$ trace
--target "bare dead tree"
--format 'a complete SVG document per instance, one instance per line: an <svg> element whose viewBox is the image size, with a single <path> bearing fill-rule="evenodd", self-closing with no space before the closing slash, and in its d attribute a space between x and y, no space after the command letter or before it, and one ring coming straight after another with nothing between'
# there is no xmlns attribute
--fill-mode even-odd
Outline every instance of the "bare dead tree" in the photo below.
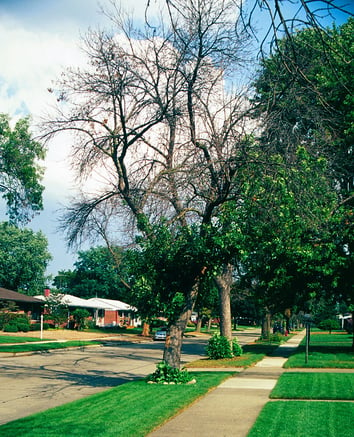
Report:
<svg viewBox="0 0 354 437"><path fill-rule="evenodd" d="M134 219L136 228L145 238L149 238L150 226L163 218L171 225L187 226L192 222L201 225L211 224L221 205L236 196L236 174L248 156L242 142L245 135L248 109L246 97L227 88L225 81L244 60L245 37L235 24L237 17L236 2L202 1L198 3L182 0L167 7L169 24L163 23L158 27L133 28L132 22L117 14L111 16L115 26L115 35L90 31L84 40L88 62L87 69L67 70L58 85L58 106L56 115L43 123L44 138L48 140L62 131L73 132L72 162L80 182L85 186L95 174L101 180L89 194L87 189L81 199L75 199L63 217L63 227L67 232L69 245L87 235L87 230L94 225L95 212L99 209L111 208L120 213L127 213ZM185 302L182 310L171 326L164 354L165 362L179 368L182 337L197 295L199 282L207 267L196 264L192 277L188 278L188 289L184 290Z"/></svg>

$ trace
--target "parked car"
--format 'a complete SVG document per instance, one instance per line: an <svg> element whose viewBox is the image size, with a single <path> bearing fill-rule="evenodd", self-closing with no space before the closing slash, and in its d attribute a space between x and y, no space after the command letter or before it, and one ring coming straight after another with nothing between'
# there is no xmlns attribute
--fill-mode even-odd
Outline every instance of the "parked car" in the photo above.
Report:
<svg viewBox="0 0 354 437"><path fill-rule="evenodd" d="M157 329L153 337L154 340L166 340L167 331L167 327L161 327Z"/></svg>

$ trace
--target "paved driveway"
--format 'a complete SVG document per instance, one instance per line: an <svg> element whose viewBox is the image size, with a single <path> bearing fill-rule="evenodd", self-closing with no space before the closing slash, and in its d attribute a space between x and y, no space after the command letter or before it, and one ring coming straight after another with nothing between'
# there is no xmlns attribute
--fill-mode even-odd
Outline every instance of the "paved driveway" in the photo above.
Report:
<svg viewBox="0 0 354 437"><path fill-rule="evenodd" d="M135 379L143 377L155 370L156 363L162 359L163 342L150 342L135 344L130 343L117 345L108 341L107 346L81 349L71 349L18 357L0 358L1 371L0 376L0 424L74 400L81 398ZM201 357L204 353L207 338L189 338L184 340L182 362L188 362ZM238 335L241 344L253 341L260 333L246 332Z"/></svg>

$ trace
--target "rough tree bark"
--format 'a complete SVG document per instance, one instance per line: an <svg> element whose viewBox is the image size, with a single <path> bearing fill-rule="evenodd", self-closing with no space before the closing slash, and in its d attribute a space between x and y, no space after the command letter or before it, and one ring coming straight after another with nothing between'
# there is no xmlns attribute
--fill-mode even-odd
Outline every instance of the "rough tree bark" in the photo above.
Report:
<svg viewBox="0 0 354 437"><path fill-rule="evenodd" d="M166 338L165 346L163 356L163 360L171 366L179 369L181 364L181 355L182 341L183 337L187 324L190 319L198 292L199 284L199 280L197 280L188 294L186 300L186 304L183 310L179 315L177 320L170 325L168 334Z"/></svg>
<svg viewBox="0 0 354 437"><path fill-rule="evenodd" d="M263 339L267 339L270 337L271 327L271 315L270 311L266 308L264 309L264 313L262 317L262 327L261 336Z"/></svg>
<svg viewBox="0 0 354 437"><path fill-rule="evenodd" d="M223 267L222 273L215 278L215 282L217 286L219 294L220 321L220 334L226 337L231 340L232 338L232 329L231 306L230 297L231 293L232 277L232 264L228 264Z"/></svg>

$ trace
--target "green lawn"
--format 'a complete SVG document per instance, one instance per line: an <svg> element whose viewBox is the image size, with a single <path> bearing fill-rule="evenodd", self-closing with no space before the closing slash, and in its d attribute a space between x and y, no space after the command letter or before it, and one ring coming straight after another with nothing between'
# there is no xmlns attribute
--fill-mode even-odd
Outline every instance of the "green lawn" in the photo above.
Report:
<svg viewBox="0 0 354 437"><path fill-rule="evenodd" d="M352 335L344 333L336 333L328 334L317 332L311 334L310 341L308 363L305 363L305 338L302 342L297 352L289 358L284 367L289 368L299 367L308 368L354 368L354 352L352 348Z"/></svg>
<svg viewBox="0 0 354 437"><path fill-rule="evenodd" d="M145 436L157 426L163 423L182 409L230 376L231 372L197 373L193 374L197 380L197 384L189 385L166 385L148 384L142 380L125 384L85 398L0 426L0 436L20 435L22 437L32 437L38 435L48 437L97 437L115 437L119 436L132 437Z"/></svg>
<svg viewBox="0 0 354 437"><path fill-rule="evenodd" d="M267 403L261 412L247 437L339 437L352 435L354 419L354 403L348 402L331 402L309 401L276 401Z"/></svg>
<svg viewBox="0 0 354 437"><path fill-rule="evenodd" d="M354 400L354 373L304 373L290 372L282 375L270 395L271 398L286 399L304 399L335 400Z"/></svg>
<svg viewBox="0 0 354 437"><path fill-rule="evenodd" d="M343 435L352 435L354 419L354 402L341 402L345 400L354 401L354 373L334 373L329 371L324 373L317 372L305 373L291 372L283 374L279 379L270 396L274 399L294 399L286 401L271 401L265 405L251 430L248 437L305 437L339 437ZM305 365L305 339L297 352L288 359L284 367L354 368L354 355L351 348L352 337L343 333L326 334L321 332L313 332L310 337L309 362ZM295 399L304 399L300 401Z"/></svg>
<svg viewBox="0 0 354 437"><path fill-rule="evenodd" d="M80 347L92 345L97 345L97 342L89 341L74 341L58 342L55 341L47 343L40 343L36 344L26 343L19 345L14 345L10 346L6 345L0 345L0 357L2 353L13 353L26 352L43 351L53 349L60 349L72 347Z"/></svg>
<svg viewBox="0 0 354 437"><path fill-rule="evenodd" d="M243 346L243 355L239 357L235 357L230 359L225 359L213 360L206 358L200 359L190 363L185 367L192 368L209 368L213 367L217 368L238 367L248 367L255 364L266 356L271 354L279 345L266 343L267 344L258 343L253 344L248 344Z"/></svg>
<svg viewBox="0 0 354 437"><path fill-rule="evenodd" d="M0 335L0 346L1 344L16 343L35 342L41 341L39 337L28 337L14 336Z"/></svg>

